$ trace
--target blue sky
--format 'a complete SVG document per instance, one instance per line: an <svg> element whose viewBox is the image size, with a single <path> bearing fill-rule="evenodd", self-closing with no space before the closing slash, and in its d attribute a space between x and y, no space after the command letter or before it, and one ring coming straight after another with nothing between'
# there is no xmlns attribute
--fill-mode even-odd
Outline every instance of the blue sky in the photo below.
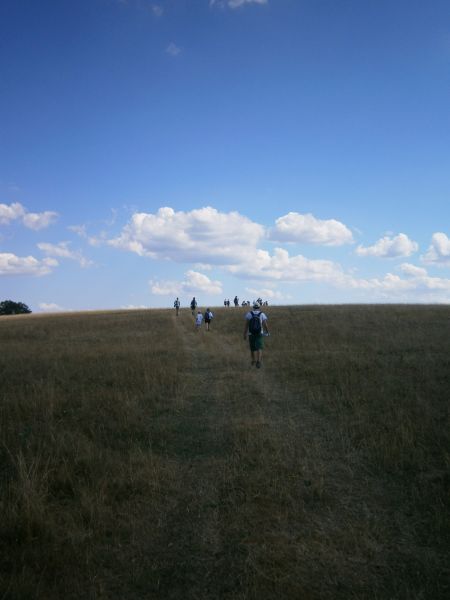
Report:
<svg viewBox="0 0 450 600"><path fill-rule="evenodd" d="M26 302L35 312L46 311L171 306L176 295L185 306L194 294L202 305L221 305L224 298L253 299L260 295L272 304L367 302L450 302L450 5L449 1L268 0L2 0L0 10L0 298Z"/></svg>

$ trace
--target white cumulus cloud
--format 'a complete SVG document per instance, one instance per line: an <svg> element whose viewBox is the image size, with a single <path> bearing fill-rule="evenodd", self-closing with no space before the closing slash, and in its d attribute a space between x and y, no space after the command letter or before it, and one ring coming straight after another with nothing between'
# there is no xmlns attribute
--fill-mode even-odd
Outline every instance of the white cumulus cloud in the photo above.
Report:
<svg viewBox="0 0 450 600"><path fill-rule="evenodd" d="M290 296L283 293L275 289L271 288L246 288L247 292L252 295L253 299L260 298L264 300L281 300L288 299Z"/></svg>
<svg viewBox="0 0 450 600"><path fill-rule="evenodd" d="M14 203L10 205L0 204L0 224L8 224L13 220L20 219L24 226L33 230L39 230L47 227L55 222L58 216L57 212L49 211L45 211L41 213L33 213L29 212L19 203Z"/></svg>
<svg viewBox="0 0 450 600"><path fill-rule="evenodd" d="M189 293L202 292L212 294L222 294L222 284L216 280L212 280L207 276L201 273L192 270L188 270L185 275L186 277L183 283L183 291Z"/></svg>
<svg viewBox="0 0 450 600"><path fill-rule="evenodd" d="M182 288L183 286L181 282L170 280L157 281L151 280L150 282L151 292L156 295L166 295L173 296L181 294Z"/></svg>
<svg viewBox="0 0 450 600"><path fill-rule="evenodd" d="M99 236L92 236L88 235L87 230L87 225L74 225L72 226L68 226L68 229L74 232L80 237L84 239L92 246L99 246L105 242L107 235L105 232L101 232Z"/></svg>
<svg viewBox="0 0 450 600"><path fill-rule="evenodd" d="M385 236L379 240L372 246L364 247L361 245L356 249L356 253L360 256L371 256L388 258L407 257L418 250L418 244L408 238L406 234L401 233L394 237Z"/></svg>
<svg viewBox="0 0 450 600"><path fill-rule="evenodd" d="M67 310L55 303L47 303L43 302L38 304L38 306L42 312L59 312Z"/></svg>
<svg viewBox="0 0 450 600"><path fill-rule="evenodd" d="M187 263L222 264L233 264L241 262L243 258L253 252L257 243L264 235L264 228L236 212L222 213L212 207L207 207L186 212L181 211L177 212L167 206L159 209L156 214L146 213L135 213L132 217L130 223L124 227L119 237L108 241L110 245L155 259L169 259L175 262Z"/></svg>
<svg viewBox="0 0 450 600"><path fill-rule="evenodd" d="M287 283L299 282L304 283L312 282L325 283L337 288L358 290L369 293L372 297L376 296L389 300L429 301L450 302L450 279L433 277L429 276L427 270L408 263L403 263L399 268L402 274L388 273L382 277L366 279L357 277L353 274L344 270L340 264L326 260L312 260L300 255L290 256L286 250L277 247L272 255L264 250L257 250L253 260L236 265L229 266L228 271L240 278L256 281L268 282ZM263 296L262 290L259 295Z"/></svg>
<svg viewBox="0 0 450 600"><path fill-rule="evenodd" d="M423 262L428 264L432 264L440 266L450 266L450 238L445 233L437 232L432 235L431 244L424 256L421 257Z"/></svg>
<svg viewBox="0 0 450 600"><path fill-rule="evenodd" d="M342 284L350 288L364 290L380 294L383 298L393 299L398 298L405 299L409 301L450 302L450 279L434 277L430 276L425 269L416 266L409 263L404 263L398 267L405 277L390 273L388 273L382 278L359 279L347 274L342 280Z"/></svg>
<svg viewBox="0 0 450 600"><path fill-rule="evenodd" d="M270 233L270 238L275 241L282 242L292 242L324 245L329 246L337 246L353 242L353 237L351 231L342 223L334 219L322 220L318 219L311 214L302 214L295 212L290 212L276 220L275 226Z"/></svg>
<svg viewBox="0 0 450 600"><path fill-rule="evenodd" d="M28 213L23 216L23 224L28 228L34 230L40 230L47 227L55 222L58 216L57 212L46 211L42 213Z"/></svg>
<svg viewBox="0 0 450 600"><path fill-rule="evenodd" d="M72 231L82 238L86 239L88 238L87 231L87 226L85 225L71 225L73 226L68 226L68 229Z"/></svg>
<svg viewBox="0 0 450 600"><path fill-rule="evenodd" d="M416 278L425 277L427 276L427 272L425 268L418 267L409 263L403 263L399 268L405 275Z"/></svg>
<svg viewBox="0 0 450 600"><path fill-rule="evenodd" d="M236 276L252 280L282 281L287 282L314 281L335 282L342 279L343 275L342 267L336 262L325 260L309 259L301 255L292 256L284 249L275 247L273 255L264 250L258 250L249 259L238 264L229 266L227 270Z"/></svg>
<svg viewBox="0 0 450 600"><path fill-rule="evenodd" d="M197 294L202 293L215 295L222 294L222 285L220 281L212 280L204 274L191 270L190 270L185 273L185 277L182 282L172 281L150 281L151 290L154 295L168 295Z"/></svg>
<svg viewBox="0 0 450 600"><path fill-rule="evenodd" d="M13 275L22 275L43 276L51 273L54 267L58 266L58 262L52 258L46 258L42 260L38 260L32 256L23 257L19 257L11 253L0 253L0 276Z"/></svg>
<svg viewBox="0 0 450 600"><path fill-rule="evenodd" d="M5 225L9 224L13 220L15 220L23 217L25 213L24 207L19 203L15 203L8 205L0 203L0 224Z"/></svg>
<svg viewBox="0 0 450 600"><path fill-rule="evenodd" d="M82 267L87 267L93 264L90 260L86 259L80 252L73 251L69 248L70 242L65 241L57 244L47 243L37 243L38 248L48 256L53 256L55 257L68 259L77 261Z"/></svg>

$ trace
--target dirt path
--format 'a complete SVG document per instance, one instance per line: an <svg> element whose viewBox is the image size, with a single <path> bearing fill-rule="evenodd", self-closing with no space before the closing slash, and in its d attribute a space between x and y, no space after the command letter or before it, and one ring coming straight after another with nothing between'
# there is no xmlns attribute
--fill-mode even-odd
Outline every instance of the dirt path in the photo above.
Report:
<svg viewBox="0 0 450 600"><path fill-rule="evenodd" d="M195 331L191 314L185 310L173 323L187 362L182 375L186 382L184 405L174 421L175 433L167 454L179 465L182 492L176 507L170 512L165 535L170 541L159 572L159 590L163 598L221 599L308 598L314 599L383 597L383 581L386 576L392 577L390 562L399 550L397 543L401 522L390 525L385 513L390 510L382 480L362 470L352 457L346 455L332 422L320 414L305 398L310 391L306 380L303 391L290 389L284 384L282 364L268 343L262 370L251 368L248 347L242 340L241 319L233 331L224 331L218 318L211 331ZM409 541L403 538L401 547L406 553Z"/></svg>
<svg viewBox="0 0 450 600"><path fill-rule="evenodd" d="M251 369L248 345L242 341L241 325L236 331L225 332L213 322L212 332L195 331L191 314L184 311L178 318L173 316L175 329L187 357L186 368L182 375L189 391L175 423L176 435L168 453L181 464L183 496L170 516L167 526L167 536L174 539L165 556L166 571L160 575L160 592L166 598L263 598L279 592L294 594L302 592L301 573L295 564L295 544L304 520L304 502L320 501L322 478L317 452L317 440L309 439L314 435L313 416L309 410L297 407L294 416L290 408L291 401L275 379L277 371ZM310 453L306 448L312 444L315 448L316 458L304 460ZM285 446L279 444L280 428L285 430Z"/></svg>

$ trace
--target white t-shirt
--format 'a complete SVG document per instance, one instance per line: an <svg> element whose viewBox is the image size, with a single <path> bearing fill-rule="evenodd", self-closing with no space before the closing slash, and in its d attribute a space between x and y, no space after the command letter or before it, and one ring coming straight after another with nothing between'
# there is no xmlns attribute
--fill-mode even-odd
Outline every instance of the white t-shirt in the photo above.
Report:
<svg viewBox="0 0 450 600"><path fill-rule="evenodd" d="M253 315L259 316L261 321L261 329L263 330L262 326L264 321L267 321L268 319L264 312L254 309L256 310L250 311L245 315L245 319L249 321L251 320ZM251 335L250 331L248 335Z"/></svg>
<svg viewBox="0 0 450 600"><path fill-rule="evenodd" d="M203 319L203 315L201 313L196 315L196 325L201 325Z"/></svg>

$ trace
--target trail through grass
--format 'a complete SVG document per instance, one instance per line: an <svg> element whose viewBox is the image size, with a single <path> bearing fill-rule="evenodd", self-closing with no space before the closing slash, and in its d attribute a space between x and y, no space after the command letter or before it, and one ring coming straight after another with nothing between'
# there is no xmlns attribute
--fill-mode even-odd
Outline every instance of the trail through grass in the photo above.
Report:
<svg viewBox="0 0 450 600"><path fill-rule="evenodd" d="M183 489L186 496L174 518L173 534L188 542L182 569L171 563L167 574L167 593L179 586L177 593L191 597L241 597L246 598L301 597L385 597L384 579L395 580L398 575L430 593L439 594L439 584L431 580L422 582L423 567L417 572L418 563L425 555L431 571L441 568L439 557L428 550L421 556L406 516L399 511L399 482L367 468L360 456L351 451L348 438L314 408L314 389L310 389L306 373L302 380L300 364L296 367L302 387L294 389L283 384L284 366L268 343L263 369L250 368L247 345L241 341L239 323L230 331L221 326L209 333L193 331L190 319L183 318L177 324L188 357L187 371L193 396L189 398L189 409L180 413L175 444L185 457ZM403 583L399 581L396 595L409 597Z"/></svg>

